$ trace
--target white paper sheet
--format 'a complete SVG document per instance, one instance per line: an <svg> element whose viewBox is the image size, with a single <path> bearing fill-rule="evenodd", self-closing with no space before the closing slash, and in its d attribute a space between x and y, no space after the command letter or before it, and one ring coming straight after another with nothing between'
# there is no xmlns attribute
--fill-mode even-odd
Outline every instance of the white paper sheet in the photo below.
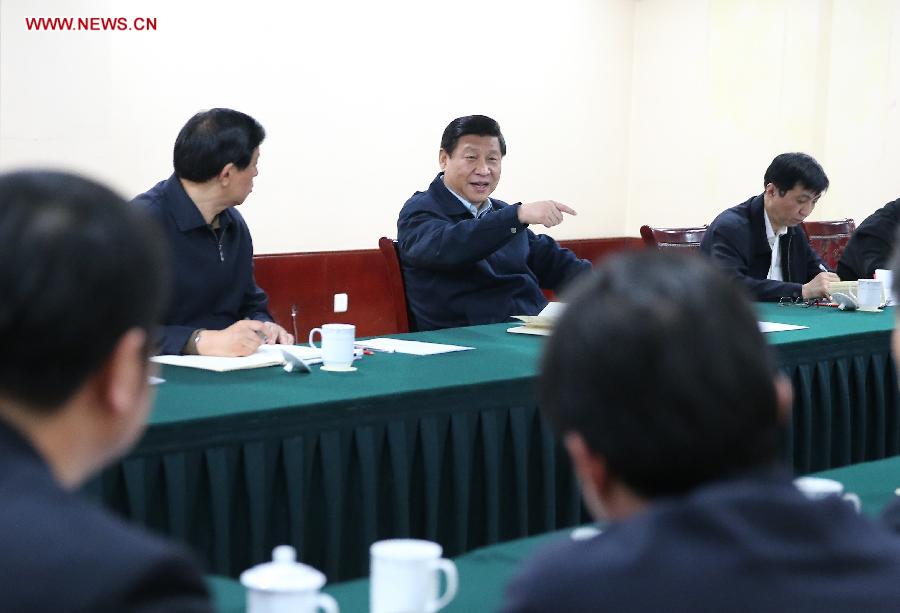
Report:
<svg viewBox="0 0 900 613"><path fill-rule="evenodd" d="M758 323L760 331L763 333L808 329L808 326L786 324L774 322L760 321Z"/></svg>
<svg viewBox="0 0 900 613"><path fill-rule="evenodd" d="M539 316L557 319L562 316L567 304L562 302L549 302L539 314Z"/></svg>
<svg viewBox="0 0 900 613"><path fill-rule="evenodd" d="M403 340L387 338L378 338L355 342L357 346L370 349L376 351L391 353L402 353L420 356L432 355L467 350L473 350L473 347L414 341Z"/></svg>

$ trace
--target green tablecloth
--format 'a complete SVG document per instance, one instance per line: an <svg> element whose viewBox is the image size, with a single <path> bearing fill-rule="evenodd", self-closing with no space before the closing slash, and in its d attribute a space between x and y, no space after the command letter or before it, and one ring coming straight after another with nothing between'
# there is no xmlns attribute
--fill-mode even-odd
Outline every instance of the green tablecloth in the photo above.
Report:
<svg viewBox="0 0 900 613"><path fill-rule="evenodd" d="M365 574L368 544L383 538L411 536L441 542L447 555L455 556L477 547L574 525L585 520L566 456L536 409L534 386L542 338L508 334L504 324L405 335L414 339L472 346L477 350L425 357L379 354L360 360L357 373L286 374L279 367L221 374L167 366L147 433L135 450L91 487L105 503L145 525L191 545L212 573L232 576L267 558L273 545L287 542L297 548L302 560L324 571L332 582ZM761 319L807 323L811 329L769 335L798 392L795 424L790 439L793 462L803 472L897 453L897 391L887 347L892 316L761 305Z"/></svg>
<svg viewBox="0 0 900 613"><path fill-rule="evenodd" d="M460 579L460 587L457 598L444 610L448 613L478 613L498 610L505 586L515 573L521 562L553 540L570 537L568 529L482 548L456 558ZM857 493L861 498L863 513L875 517L894 496L894 489L900 485L900 457L815 473L819 476L836 479L844 483L847 490ZM336 598L342 613L365 613L368 609L368 580L362 579L326 586L326 591ZM210 583L219 613L243 613L245 596L243 587L232 579L210 578Z"/></svg>
<svg viewBox="0 0 900 613"><path fill-rule="evenodd" d="M890 336L894 323L894 308L881 313L844 312L828 307L804 307L761 304L756 306L761 320L809 326L804 330L774 333L767 335L776 352L779 365L792 382L795 393L789 455L798 473L819 470L900 454L900 408L896 374L890 354Z"/></svg>

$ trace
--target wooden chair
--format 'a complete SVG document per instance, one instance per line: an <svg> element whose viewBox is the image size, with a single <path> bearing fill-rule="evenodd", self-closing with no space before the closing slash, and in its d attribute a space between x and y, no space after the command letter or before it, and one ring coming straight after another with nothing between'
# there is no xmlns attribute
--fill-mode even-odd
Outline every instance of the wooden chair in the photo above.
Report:
<svg viewBox="0 0 900 613"><path fill-rule="evenodd" d="M681 228L655 228L644 224L639 231L646 246L661 249L685 249L697 251L708 226Z"/></svg>
<svg viewBox="0 0 900 613"><path fill-rule="evenodd" d="M386 237L380 237L378 245L386 266L389 289L392 298L394 315L398 332L410 332L409 324L410 320L405 293L405 288L401 269L396 240Z"/></svg>
<svg viewBox="0 0 900 613"><path fill-rule="evenodd" d="M390 294L382 254L377 249L271 254L255 255L254 268L257 283L268 293L270 314L288 331L293 332L292 308L296 307L297 334L301 343L305 342L310 329L326 323L350 323L356 325L356 336L376 336L398 332L393 311L394 297ZM349 296L349 310L343 313L334 313L334 294L345 293Z"/></svg>
<svg viewBox="0 0 900 613"><path fill-rule="evenodd" d="M848 218L843 220L829 221L807 221L801 224L813 249L822 259L830 269L835 270L846 246L855 229L855 221Z"/></svg>

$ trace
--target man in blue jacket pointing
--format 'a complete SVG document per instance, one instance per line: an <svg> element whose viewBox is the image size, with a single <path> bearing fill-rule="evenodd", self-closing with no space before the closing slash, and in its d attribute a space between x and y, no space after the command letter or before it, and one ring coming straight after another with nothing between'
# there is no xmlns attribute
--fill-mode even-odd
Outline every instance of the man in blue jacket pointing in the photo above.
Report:
<svg viewBox="0 0 900 613"><path fill-rule="evenodd" d="M500 179L502 158L506 155L506 142L496 121L482 114L453 119L443 133L439 155L440 172L425 192L416 192L404 205L398 218L398 244L407 297L413 328L423 330L501 322L513 315L535 315L548 303L541 288L558 291L575 276L591 267L588 261L577 258L574 253L561 247L549 236L535 234L527 228L531 223L552 227L562 223L564 214L575 215L576 211L564 204L550 200L511 204L490 198Z"/></svg>

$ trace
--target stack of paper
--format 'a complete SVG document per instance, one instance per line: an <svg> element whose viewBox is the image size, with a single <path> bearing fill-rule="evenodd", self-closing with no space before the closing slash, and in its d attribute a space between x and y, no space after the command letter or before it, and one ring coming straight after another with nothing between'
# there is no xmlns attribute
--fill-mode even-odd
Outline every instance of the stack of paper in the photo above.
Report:
<svg viewBox="0 0 900 613"><path fill-rule="evenodd" d="M507 329L508 333L549 336L557 320L563 314L566 304L559 302L550 302L537 316L514 316L514 318L522 321L525 325Z"/></svg>

